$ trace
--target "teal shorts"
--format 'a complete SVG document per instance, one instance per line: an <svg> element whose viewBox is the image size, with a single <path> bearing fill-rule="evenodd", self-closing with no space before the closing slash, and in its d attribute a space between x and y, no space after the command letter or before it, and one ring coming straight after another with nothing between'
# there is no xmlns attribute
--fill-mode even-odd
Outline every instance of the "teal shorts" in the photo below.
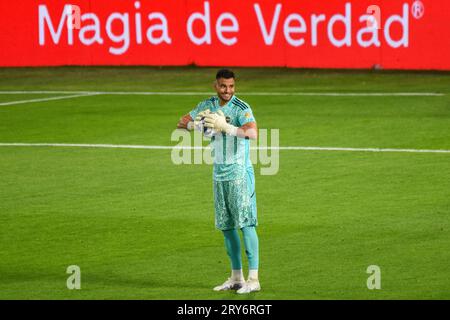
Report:
<svg viewBox="0 0 450 320"><path fill-rule="evenodd" d="M215 227L221 230L240 229L244 227L257 226L257 213L255 187L255 180L253 172L247 172L245 177L247 178L227 181L213 181L215 212Z"/></svg>

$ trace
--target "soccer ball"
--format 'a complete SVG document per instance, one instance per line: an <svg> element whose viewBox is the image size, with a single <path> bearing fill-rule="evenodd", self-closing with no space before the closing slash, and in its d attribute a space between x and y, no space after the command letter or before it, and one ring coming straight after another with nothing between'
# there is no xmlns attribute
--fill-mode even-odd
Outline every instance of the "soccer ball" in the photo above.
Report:
<svg viewBox="0 0 450 320"><path fill-rule="evenodd" d="M215 132L214 131L212 128L207 127L203 126L205 125L205 120L204 122L205 117L202 117L201 120L201 128L204 136L209 138L213 136Z"/></svg>

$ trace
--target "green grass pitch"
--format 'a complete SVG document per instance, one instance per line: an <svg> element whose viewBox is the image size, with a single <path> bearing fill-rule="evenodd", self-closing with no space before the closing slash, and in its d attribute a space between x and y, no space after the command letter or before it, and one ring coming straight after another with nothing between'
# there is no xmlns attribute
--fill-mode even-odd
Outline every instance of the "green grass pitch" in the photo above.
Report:
<svg viewBox="0 0 450 320"><path fill-rule="evenodd" d="M278 175L260 175L261 163L255 166L259 224L261 292L242 297L233 292L217 293L211 289L227 278L230 265L224 247L222 234L214 228L211 165L173 165L169 150L0 146L0 299L450 299L450 153L368 152L281 150ZM237 94L251 105L260 128L280 129L280 146L297 146L450 150L450 73L392 72L268 69L237 69ZM70 93L8 93L4 91L131 91L211 92L215 68L147 68L143 67L99 68L64 67L60 68L0 69L0 143L75 143L173 146L170 136L179 118L209 95L101 95L7 105L8 102L63 96ZM245 92L332 92L349 93L430 92L444 94L437 96L246 96ZM381 270L381 290L369 290L366 286L368 265L378 265ZM77 264L81 270L81 290L68 290L66 267Z"/></svg>

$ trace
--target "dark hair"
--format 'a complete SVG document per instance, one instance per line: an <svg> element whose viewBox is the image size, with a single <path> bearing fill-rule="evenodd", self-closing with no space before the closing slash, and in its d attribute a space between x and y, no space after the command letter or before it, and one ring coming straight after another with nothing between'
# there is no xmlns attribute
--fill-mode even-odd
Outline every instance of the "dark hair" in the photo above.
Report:
<svg viewBox="0 0 450 320"><path fill-rule="evenodd" d="M222 78L226 79L235 78L234 72L228 69L221 69L217 72L216 76L216 80Z"/></svg>

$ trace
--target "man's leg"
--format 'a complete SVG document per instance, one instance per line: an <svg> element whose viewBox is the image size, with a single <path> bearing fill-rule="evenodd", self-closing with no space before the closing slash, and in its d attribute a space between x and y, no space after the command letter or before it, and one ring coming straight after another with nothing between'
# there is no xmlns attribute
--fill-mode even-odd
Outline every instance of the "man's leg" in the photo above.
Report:
<svg viewBox="0 0 450 320"><path fill-rule="evenodd" d="M248 259L249 271L248 278L246 284L236 292L240 293L249 293L254 291L258 291L261 289L258 277L259 257L259 244L258 237L256 232L256 228L253 226L251 227L245 227L241 229L243 236L245 248L246 255Z"/></svg>
<svg viewBox="0 0 450 320"><path fill-rule="evenodd" d="M259 255L259 243L257 233L255 227L245 227L241 229L243 234L243 238L245 247L245 251L248 259L249 269L249 278L257 279L258 277Z"/></svg>
<svg viewBox="0 0 450 320"><path fill-rule="evenodd" d="M236 229L233 229L229 230L223 231L227 253L230 258L231 262L232 270L241 270L242 268L241 252L240 241L239 235Z"/></svg>
<svg viewBox="0 0 450 320"><path fill-rule="evenodd" d="M236 292L240 293L249 293L254 291L258 291L261 289L258 277L259 257L259 245L258 236L256 231L257 219L257 213L255 189L255 181L253 171L247 171L247 197L248 201L243 201L246 205L246 209L242 211L247 219L248 224L243 226L241 229L243 236L246 254L248 259L249 269L249 275L246 284Z"/></svg>
<svg viewBox="0 0 450 320"><path fill-rule="evenodd" d="M215 291L238 289L245 283L242 270L241 249L239 235L234 226L235 224L228 206L226 200L229 193L229 181L214 181L214 193L215 215L215 224L218 229L222 230L224 237L226 250L229 257L230 257L232 273L230 278L221 285L214 288Z"/></svg>
<svg viewBox="0 0 450 320"><path fill-rule="evenodd" d="M224 290L237 289L241 288L245 281L243 276L242 267L241 251L239 234L236 229L232 229L223 231L224 236L225 240L225 245L228 256L230 257L232 270L231 277L223 284L214 288L215 291L220 291Z"/></svg>

